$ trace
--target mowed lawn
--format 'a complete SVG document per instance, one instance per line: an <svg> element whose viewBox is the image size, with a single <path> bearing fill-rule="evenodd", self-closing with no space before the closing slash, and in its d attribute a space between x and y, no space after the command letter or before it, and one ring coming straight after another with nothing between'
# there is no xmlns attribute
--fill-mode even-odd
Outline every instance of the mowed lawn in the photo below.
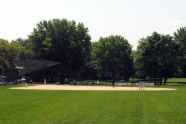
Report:
<svg viewBox="0 0 186 124"><path fill-rule="evenodd" d="M170 78L169 77L168 82L175 82L186 83L186 78Z"/></svg>
<svg viewBox="0 0 186 124"><path fill-rule="evenodd" d="M111 91L44 91L22 90L11 90L6 87L0 87L0 124L186 124L186 85L182 84L183 85L173 85L168 87L173 87L179 89L176 91Z"/></svg>

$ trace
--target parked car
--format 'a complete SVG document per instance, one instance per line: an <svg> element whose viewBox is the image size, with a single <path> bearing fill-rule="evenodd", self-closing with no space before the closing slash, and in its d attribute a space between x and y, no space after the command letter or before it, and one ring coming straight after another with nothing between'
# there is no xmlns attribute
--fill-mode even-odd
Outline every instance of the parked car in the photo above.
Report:
<svg viewBox="0 0 186 124"><path fill-rule="evenodd" d="M25 77L21 77L23 78L17 80L18 83L25 83L26 82L26 78Z"/></svg>

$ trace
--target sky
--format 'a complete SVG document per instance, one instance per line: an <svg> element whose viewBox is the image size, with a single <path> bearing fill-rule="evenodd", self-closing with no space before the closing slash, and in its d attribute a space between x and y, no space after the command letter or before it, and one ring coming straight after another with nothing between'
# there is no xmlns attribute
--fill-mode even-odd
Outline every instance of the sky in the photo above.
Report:
<svg viewBox="0 0 186 124"><path fill-rule="evenodd" d="M92 37L92 41L98 41L100 37L105 37L111 35L121 35L128 40L133 47L135 49L140 39L149 35L153 32L156 31L160 33L172 35L177 29L181 27L186 26L186 6L186 0L0 0L0 38L8 40L14 40L18 38L26 38L33 30L36 26L37 23L43 20L49 20L55 18L73 20L84 23L85 27L88 27L89 33Z"/></svg>

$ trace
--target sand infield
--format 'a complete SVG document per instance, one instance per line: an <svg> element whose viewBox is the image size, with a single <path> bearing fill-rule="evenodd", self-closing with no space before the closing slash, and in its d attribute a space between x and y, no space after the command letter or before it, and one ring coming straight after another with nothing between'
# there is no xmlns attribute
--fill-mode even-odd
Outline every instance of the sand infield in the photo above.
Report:
<svg viewBox="0 0 186 124"><path fill-rule="evenodd" d="M171 88L164 88L150 87L146 87L143 89L139 89L139 87L117 87L119 86L112 88L114 87L108 86L80 86L64 85L32 85L34 86L29 86L17 87L9 88L11 89L15 89L32 90L70 90L87 91L172 91L177 89Z"/></svg>

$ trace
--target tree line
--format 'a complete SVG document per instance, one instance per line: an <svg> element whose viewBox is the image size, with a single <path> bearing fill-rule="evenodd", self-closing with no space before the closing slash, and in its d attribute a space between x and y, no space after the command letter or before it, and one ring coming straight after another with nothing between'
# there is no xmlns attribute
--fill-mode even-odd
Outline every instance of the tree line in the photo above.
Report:
<svg viewBox="0 0 186 124"><path fill-rule="evenodd" d="M64 19L55 19L47 21L46 20L39 22L27 39L18 38L17 40L10 42L0 38L0 73L5 75L8 70L15 69L17 63L24 62L31 63L28 68L41 67L43 62L49 65L56 65L43 69L44 68L33 71L24 72L23 75L28 77L35 81L39 81L46 77L51 82L59 81L64 82L65 78L83 80L97 79L108 80L128 80L131 78L163 78L165 83L168 77L186 77L186 27L183 27L174 32L174 36L161 34L154 32L148 36L139 40L139 43L136 50L132 50L132 46L127 39L119 35L111 35L107 37L101 37L97 42L91 42L91 38L87 27L85 27L83 23L78 23ZM53 62L56 62L60 64L50 64Z"/></svg>

